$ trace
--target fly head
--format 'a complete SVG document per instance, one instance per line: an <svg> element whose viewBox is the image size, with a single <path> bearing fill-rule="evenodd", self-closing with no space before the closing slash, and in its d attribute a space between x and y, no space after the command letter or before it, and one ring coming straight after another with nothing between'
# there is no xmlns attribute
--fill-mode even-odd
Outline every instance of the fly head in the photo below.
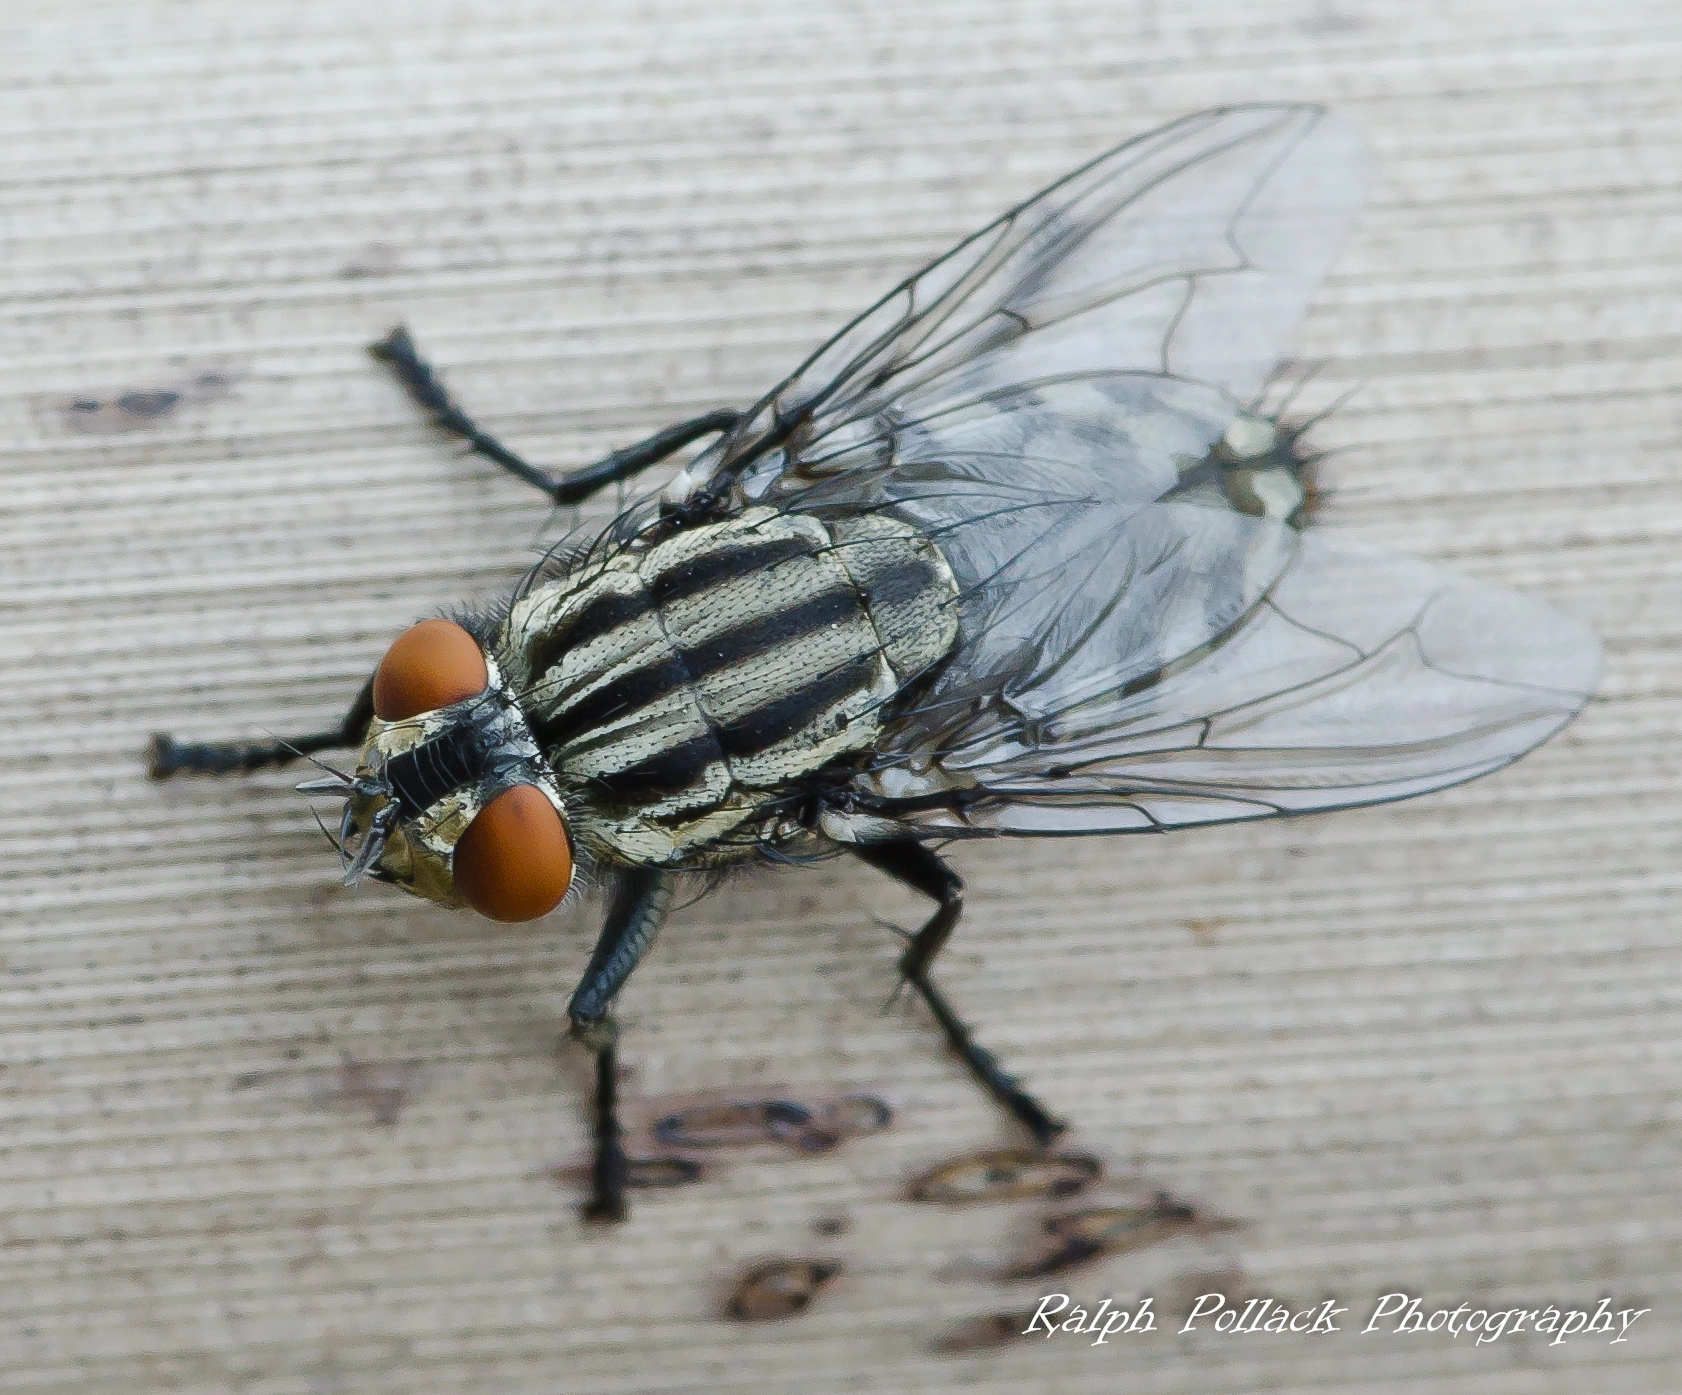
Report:
<svg viewBox="0 0 1682 1395"><path fill-rule="evenodd" d="M344 796L337 840L347 886L368 875L445 906L471 908L497 921L525 921L543 916L562 900L573 879L572 845L559 792L518 707L505 690L499 669L471 634L451 620L433 619L416 624L393 644L377 670L373 687L374 714L354 775L335 772L297 787L303 792Z"/></svg>

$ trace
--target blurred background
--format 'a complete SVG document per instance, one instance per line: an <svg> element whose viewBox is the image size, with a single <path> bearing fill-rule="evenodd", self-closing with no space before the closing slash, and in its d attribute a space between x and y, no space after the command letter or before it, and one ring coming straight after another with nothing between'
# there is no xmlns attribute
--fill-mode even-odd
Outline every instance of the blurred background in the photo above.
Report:
<svg viewBox="0 0 1682 1395"><path fill-rule="evenodd" d="M1672 2L1266 0L633 4L9 0L0 27L0 638L10 690L0 806L0 1382L11 1392L375 1393L776 1390L1665 1392L1682 1376L1682 1073L1677 695L1682 683L1680 13ZM229 782L148 782L141 755L150 731L241 738L335 721L392 636L419 613L512 583L550 524L540 500L428 430L362 346L404 319L485 424L536 461L577 464L685 415L751 400L884 288L1046 181L1128 136L1209 104L1282 98L1326 101L1370 133L1379 172L1365 215L1294 345L1309 413L1360 386L1320 427L1326 527L1534 591L1595 625L1608 644L1601 696L1563 736L1494 778L1397 807L1171 836L959 849L969 913L941 964L950 994L1110 1172L1098 1199L1163 1189L1243 1228L1184 1235L1051 1280L994 1281L979 1270L1021 1249L1043 1208L1023 1201L956 1210L905 1199L917 1171L1011 1136L911 1003L885 1012L897 940L925 909L851 861L747 877L680 912L622 998L628 1094L643 1118L675 1098L880 1095L894 1127L811 1157L776 1144L724 1152L699 1186L641 1194L617 1231L585 1231L566 1169L586 1156L586 1069L555 1044L597 920L588 904L530 928L457 917L371 885L347 893L289 771ZM1379 1296L1396 1290L1437 1306L1650 1308L1628 1339L1358 1334ZM1074 1335L955 1355L931 1347L959 1319L1026 1308L1049 1290L1156 1306L1159 1330L1094 1347ZM1173 1314L1207 1290L1348 1306L1336 1336L1178 1334ZM746 1325L720 1315L742 1267L770 1255L826 1257L845 1271L800 1317Z"/></svg>

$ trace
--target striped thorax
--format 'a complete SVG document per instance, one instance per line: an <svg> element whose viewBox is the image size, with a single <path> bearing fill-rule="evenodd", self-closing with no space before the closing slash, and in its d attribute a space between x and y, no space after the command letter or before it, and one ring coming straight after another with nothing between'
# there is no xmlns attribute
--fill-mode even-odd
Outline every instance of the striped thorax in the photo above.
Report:
<svg viewBox="0 0 1682 1395"><path fill-rule="evenodd" d="M686 529L650 545L632 543L535 589L514 603L495 649L510 690L565 797L573 836L592 855L615 862L667 867L729 863L798 834L812 776L871 748L905 687L949 652L957 638L956 583L936 545L898 518L870 513L835 522L758 507L725 521Z"/></svg>

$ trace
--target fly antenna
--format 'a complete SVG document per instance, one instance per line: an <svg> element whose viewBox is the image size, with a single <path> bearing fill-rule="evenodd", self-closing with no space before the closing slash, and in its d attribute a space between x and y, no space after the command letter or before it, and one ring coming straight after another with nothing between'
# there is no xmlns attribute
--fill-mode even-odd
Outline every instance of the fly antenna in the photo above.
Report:
<svg viewBox="0 0 1682 1395"><path fill-rule="evenodd" d="M344 861L346 857L345 851L340 840L335 839L317 812L312 808L311 813L324 837Z"/></svg>
<svg viewBox="0 0 1682 1395"><path fill-rule="evenodd" d="M397 805L389 802L378 811L370 824L354 857L345 868L342 884L353 887L378 859L383 851L387 840L397 821Z"/></svg>
<svg viewBox="0 0 1682 1395"><path fill-rule="evenodd" d="M354 788L355 780L349 775L307 753L304 757L320 770L326 772L324 776L297 784L294 788L296 792L308 794L329 794L336 793L349 794Z"/></svg>

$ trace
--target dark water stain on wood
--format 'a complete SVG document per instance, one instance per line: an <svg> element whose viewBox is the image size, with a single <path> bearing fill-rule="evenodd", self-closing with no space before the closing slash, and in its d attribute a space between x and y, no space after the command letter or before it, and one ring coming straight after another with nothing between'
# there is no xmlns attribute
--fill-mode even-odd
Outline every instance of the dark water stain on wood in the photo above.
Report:
<svg viewBox="0 0 1682 1395"><path fill-rule="evenodd" d="M783 1319L804 1312L821 1290L842 1272L842 1264L832 1259L793 1258L764 1261L751 1267L740 1276L725 1304L725 1315L736 1321L762 1321Z"/></svg>
<svg viewBox="0 0 1682 1395"><path fill-rule="evenodd" d="M657 1119L651 1131L656 1142L669 1147L710 1149L776 1142L802 1153L826 1153L847 1140L886 1129L893 1122L893 1111L883 1100L869 1094L851 1094L809 1105L790 1099L741 1100L733 1099L697 1101Z"/></svg>
<svg viewBox="0 0 1682 1395"><path fill-rule="evenodd" d="M983 1150L942 1163L915 1178L907 1190L911 1200L947 1204L964 1204L1044 1197L1066 1197L1076 1195L1097 1181L1103 1170L1102 1162L1092 1155L1072 1152L1051 1152L1027 1147Z"/></svg>
<svg viewBox="0 0 1682 1395"><path fill-rule="evenodd" d="M202 367L152 383L76 394L68 398L44 398L38 403L68 431L86 435L118 434L153 427L171 418L183 407L209 402L228 396L238 377L226 364Z"/></svg>
<svg viewBox="0 0 1682 1395"><path fill-rule="evenodd" d="M1033 1310L988 1313L964 1319L950 1326L929 1341L929 1349L939 1354L958 1355L990 1350L1020 1341L1027 1335L1027 1328L1033 1316Z"/></svg>
<svg viewBox="0 0 1682 1395"><path fill-rule="evenodd" d="M811 1124L812 1114L805 1106L786 1100L743 1101L728 1100L710 1104L700 1104L662 1117L654 1124L653 1135L657 1142L674 1147L709 1148L737 1146L765 1141L779 1141L792 1132Z"/></svg>
<svg viewBox="0 0 1682 1395"><path fill-rule="evenodd" d="M1241 1230L1246 1222L1208 1214L1162 1190L1144 1204L1090 1207L1051 1215L1040 1223L1045 1242L1028 1255L995 1269L991 1277L1004 1281L1054 1276L1103 1258L1134 1252L1187 1235L1211 1236Z"/></svg>

